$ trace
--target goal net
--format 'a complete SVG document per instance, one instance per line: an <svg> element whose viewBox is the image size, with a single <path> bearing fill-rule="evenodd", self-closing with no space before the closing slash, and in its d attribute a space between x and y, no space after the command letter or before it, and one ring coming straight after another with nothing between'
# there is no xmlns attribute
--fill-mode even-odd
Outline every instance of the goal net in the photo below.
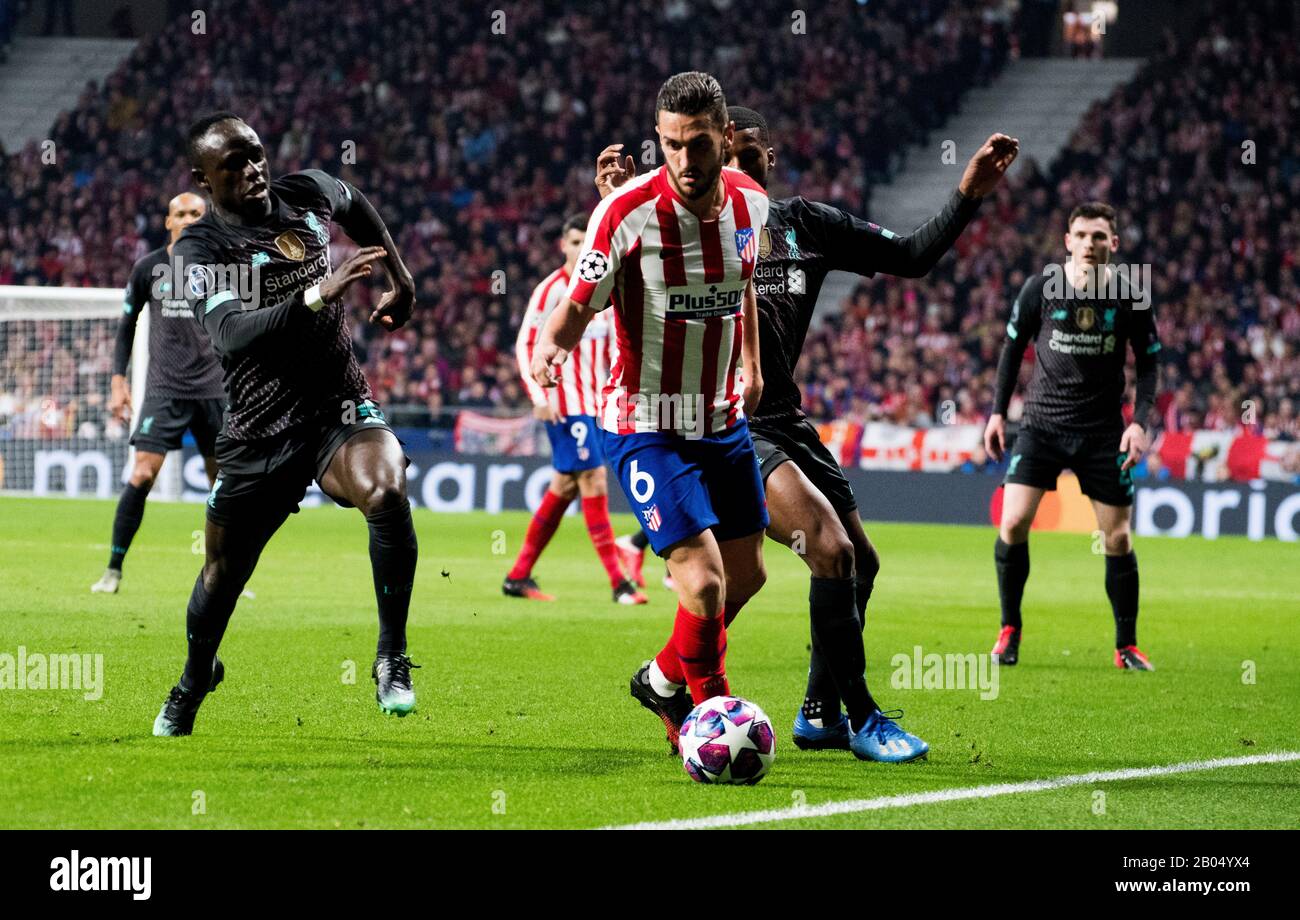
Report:
<svg viewBox="0 0 1300 920"><path fill-rule="evenodd" d="M127 443L132 429L109 414L109 403L114 343L123 306L122 289L0 286L0 493L115 497L127 476L133 456ZM146 310L138 322L129 370L134 420L141 405L148 364L149 316ZM170 457L151 495L176 499L182 495L182 462L174 455Z"/></svg>

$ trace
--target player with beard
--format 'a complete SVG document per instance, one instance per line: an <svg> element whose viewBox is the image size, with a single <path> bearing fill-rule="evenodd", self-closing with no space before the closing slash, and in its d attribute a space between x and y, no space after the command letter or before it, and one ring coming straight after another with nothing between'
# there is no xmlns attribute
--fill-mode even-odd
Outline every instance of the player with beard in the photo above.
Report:
<svg viewBox="0 0 1300 920"><path fill-rule="evenodd" d="M836 269L871 277L877 272L911 278L924 276L952 245L1018 154L1018 140L994 133L973 157L943 210L908 235L900 235L828 205L798 197L773 200L763 232L755 274L764 392L749 422L765 485L770 522L768 536L798 551L810 570L811 659L805 701L794 722L794 743L804 749L846 748L862 759L901 763L925 755L929 744L897 725L898 712L882 712L867 687L862 633L868 603L881 562L864 530L854 495L840 467L800 409L801 399L794 372L825 275ZM734 106L727 111L736 131L729 162L765 187L777 158L764 117L749 108ZM681 684L680 672L671 672L672 656L660 655L647 675L663 710L684 716L691 706L668 693ZM628 181L636 170L631 157L620 159L621 145L611 145L597 159L597 185L603 193Z"/></svg>
<svg viewBox="0 0 1300 920"><path fill-rule="evenodd" d="M1157 398L1159 341L1149 295L1109 264L1119 244L1115 209L1098 201L1077 206L1069 216L1064 242L1070 259L1027 279L1013 305L997 373L996 401L984 434L987 453L1000 461L1006 445L1005 419L1024 353L1032 341L1037 356L1025 400L1024 415L1006 475L995 560L1003 623L991 655L1003 665L1017 664L1022 628L1021 603L1029 571L1028 535L1043 493L1054 490L1062 469L1073 470L1083 494L1089 497L1104 541L1105 585L1115 624L1114 666L1122 669L1155 670L1136 643L1139 591L1138 567L1130 536L1134 488L1130 471L1149 448L1145 426ZM1135 356L1136 390L1132 420L1124 424L1126 346Z"/></svg>
<svg viewBox="0 0 1300 920"><path fill-rule="evenodd" d="M208 499L204 565L194 585L186 616L188 654L184 671L155 720L154 735L189 735L203 697L223 679L225 669L216 654L239 595L271 536L297 507L313 478L338 504L359 509L366 519L379 622L377 656L372 670L380 710L404 716L416 706L405 634L418 548L407 496L404 451L376 405L353 352L343 299L349 287L382 264L393 286L381 298L369 321L390 332L403 326L414 308L414 284L380 216L357 188L316 169L272 179L262 143L251 127L233 113L220 112L198 119L187 132L187 151L196 184L211 196L211 210L183 233L174 248L187 300L221 358L230 405L216 451L221 470ZM329 250L331 221L336 222L361 248L333 270Z"/></svg>
<svg viewBox="0 0 1300 920"><path fill-rule="evenodd" d="M602 396L602 448L657 553L666 557L677 587L678 605L671 639L661 653L699 701L728 693L725 626L765 581L761 539L768 522L758 464L745 420L763 392L751 275L757 262L758 234L766 220L768 203L764 190L744 173L724 167L733 135L721 87L710 74L686 71L667 79L656 96L655 125L666 164L605 197L593 212L566 298L553 311L532 356L532 376L543 388L557 385L560 367L580 343L583 331L612 295L618 357ZM643 666L632 678L633 693L653 694ZM657 711L674 746L681 719ZM680 684L667 693L678 708L686 696Z"/></svg>
<svg viewBox="0 0 1300 920"><path fill-rule="evenodd" d="M222 423L224 398L221 367L206 333L194 321L182 292L171 287L172 272L159 268L168 265L174 245L184 229L202 217L207 207L201 196L184 192L170 200L165 225L170 235L167 245L147 254L133 266L125 293L124 307L115 342L109 411L120 421L129 421L131 410L127 373L139 317L149 312L149 362L139 422L130 442L136 449L130 477L120 496L113 523L110 556L106 570L91 588L92 593L117 593L121 582L124 560L143 519L144 505L169 451L181 449L184 433L189 429L204 460L210 484L216 476L215 440Z"/></svg>

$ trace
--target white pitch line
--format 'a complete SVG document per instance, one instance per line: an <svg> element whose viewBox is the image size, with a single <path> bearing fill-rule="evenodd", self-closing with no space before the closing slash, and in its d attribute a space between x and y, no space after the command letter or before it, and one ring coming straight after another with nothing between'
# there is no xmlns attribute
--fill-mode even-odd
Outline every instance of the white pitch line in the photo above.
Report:
<svg viewBox="0 0 1300 920"><path fill-rule="evenodd" d="M685 830L718 828L767 823L798 819L817 818L879 810L1053 790L1082 785L1122 781L1242 766L1300 761L1300 750L1196 761L1169 765L1096 772L1063 776L1052 779L978 786L827 803L819 805L753 811L703 817L650 821L603 828L609 830Z"/></svg>

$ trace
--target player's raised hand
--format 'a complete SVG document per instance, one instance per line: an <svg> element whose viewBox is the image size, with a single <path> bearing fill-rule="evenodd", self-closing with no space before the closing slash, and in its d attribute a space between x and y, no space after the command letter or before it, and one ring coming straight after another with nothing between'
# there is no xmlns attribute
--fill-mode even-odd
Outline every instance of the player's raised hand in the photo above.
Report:
<svg viewBox="0 0 1300 920"><path fill-rule="evenodd" d="M1140 461L1147 452L1149 444L1147 434L1141 425L1134 423L1128 426L1122 436L1120 444L1120 452L1127 455L1121 467L1122 471L1130 470Z"/></svg>
<svg viewBox="0 0 1300 920"><path fill-rule="evenodd" d="M597 157L595 184L602 198L607 196L617 188L636 175L636 165L631 155L620 157L624 144L609 144Z"/></svg>
<svg viewBox="0 0 1300 920"><path fill-rule="evenodd" d="M968 163L959 186L961 193L967 197L982 198L991 193L1018 155L1019 140L1000 133L994 133L975 154Z"/></svg>
<svg viewBox="0 0 1300 920"><path fill-rule="evenodd" d="M353 282L372 275L374 263L386 257L386 250L381 246L372 246L359 249L335 269L319 286L319 293L322 300L328 303L334 303L343 296Z"/></svg>
<svg viewBox="0 0 1300 920"><path fill-rule="evenodd" d="M379 325L389 332L399 329L409 320L415 305L415 291L413 282L408 276L396 284L382 295L376 308L369 317L369 322Z"/></svg>
<svg viewBox="0 0 1300 920"><path fill-rule="evenodd" d="M1005 420L1001 414L992 414L989 419L984 434L984 446L987 455L997 462L1002 460L1005 450L1006 439Z"/></svg>
<svg viewBox="0 0 1300 920"><path fill-rule="evenodd" d="M544 341L535 349L530 367L531 376L538 385L545 388L556 386L559 380L560 368L569 355L568 351L551 342Z"/></svg>

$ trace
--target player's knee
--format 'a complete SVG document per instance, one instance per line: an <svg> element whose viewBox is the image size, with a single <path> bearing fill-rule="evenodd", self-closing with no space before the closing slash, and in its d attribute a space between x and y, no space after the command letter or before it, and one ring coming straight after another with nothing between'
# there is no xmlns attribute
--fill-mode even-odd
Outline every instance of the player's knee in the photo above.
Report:
<svg viewBox="0 0 1300 920"><path fill-rule="evenodd" d="M1106 534L1105 538L1107 555L1126 555L1132 551L1131 531L1128 527L1120 527Z"/></svg>
<svg viewBox="0 0 1300 920"><path fill-rule="evenodd" d="M873 544L868 543L864 546L857 548L854 561L855 570L854 575L858 582L873 583L880 570L881 563L878 551Z"/></svg>
<svg viewBox="0 0 1300 920"><path fill-rule="evenodd" d="M820 528L810 549L808 563L816 577L839 578L847 578L853 576L855 557L853 546L841 528Z"/></svg>
<svg viewBox="0 0 1300 920"><path fill-rule="evenodd" d="M1008 516L1004 515L1000 528L1003 541L1010 544L1023 543L1028 539L1033 519L1027 516L1020 515Z"/></svg>
<svg viewBox="0 0 1300 920"><path fill-rule="evenodd" d="M156 480L158 471L148 464L141 463L134 466L129 481L133 487L147 491L151 490Z"/></svg>
<svg viewBox="0 0 1300 920"><path fill-rule="evenodd" d="M721 613L725 596L725 581L721 572L707 570L687 573L683 576L674 575L680 589L685 596L692 612L708 616L715 616Z"/></svg>
<svg viewBox="0 0 1300 920"><path fill-rule="evenodd" d="M405 483L399 480L374 484L366 493L361 509L364 515L369 516L398 508L406 501Z"/></svg>
<svg viewBox="0 0 1300 920"><path fill-rule="evenodd" d="M744 603L757 594L767 582L767 573L764 565L760 559L756 567L750 570L742 580L740 590L742 596L732 598L729 594L727 599L728 603Z"/></svg>

